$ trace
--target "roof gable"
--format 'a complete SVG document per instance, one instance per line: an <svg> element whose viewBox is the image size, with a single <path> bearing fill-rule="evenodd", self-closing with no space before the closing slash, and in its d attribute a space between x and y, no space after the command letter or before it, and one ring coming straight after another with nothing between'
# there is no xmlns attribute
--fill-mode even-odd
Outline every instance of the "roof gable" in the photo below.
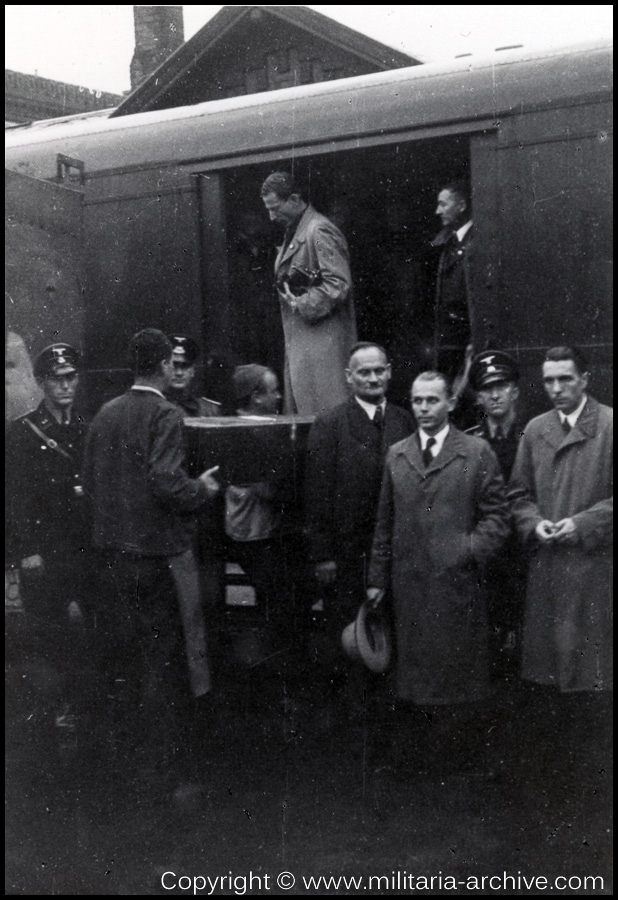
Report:
<svg viewBox="0 0 618 900"><path fill-rule="evenodd" d="M120 104L114 116L194 104L203 101L364 74L419 64L418 60L361 34L303 6L228 6L222 8L207 24L173 54Z"/></svg>

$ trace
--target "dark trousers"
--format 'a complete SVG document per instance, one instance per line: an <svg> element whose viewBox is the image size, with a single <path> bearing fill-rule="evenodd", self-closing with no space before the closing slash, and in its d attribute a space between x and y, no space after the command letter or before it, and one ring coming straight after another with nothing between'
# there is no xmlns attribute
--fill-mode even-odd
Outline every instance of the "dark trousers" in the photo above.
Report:
<svg viewBox="0 0 618 900"><path fill-rule="evenodd" d="M173 745L177 754L177 761L182 762L192 723L192 702L176 586L167 557L144 557L118 552L100 556L97 590L96 645L101 706L106 716L106 726L123 735L128 749L137 742L149 745L153 753L165 753Z"/></svg>
<svg viewBox="0 0 618 900"><path fill-rule="evenodd" d="M323 641L320 645L320 653L313 653L317 670L313 677L317 704L330 703L340 707L340 715L358 717L364 716L369 694L374 694L379 679L370 675L361 662L348 659L342 648L342 633L345 627L354 621L365 598L367 569L370 545L369 537L340 543L336 558L336 579L332 585L319 589L324 602L323 627Z"/></svg>
<svg viewBox="0 0 618 900"><path fill-rule="evenodd" d="M51 702L58 707L68 703L82 712L87 704L91 682L90 661L88 646L92 624L89 605L89 592L87 587L88 567L83 554L71 554L63 551L61 559L57 562L51 554L45 554L43 571L23 571L21 580L25 612L25 626L21 644L22 653L26 656L37 657L48 669L48 676L44 679ZM69 608L75 602L82 614L79 620L69 618Z"/></svg>
<svg viewBox="0 0 618 900"><path fill-rule="evenodd" d="M303 586L299 583L298 574L303 569L302 560L297 557L291 540L284 535L278 535L266 540L242 541L227 540L227 558L239 564L246 573L255 589L260 617L272 640L279 646L285 646L300 637L306 617Z"/></svg>

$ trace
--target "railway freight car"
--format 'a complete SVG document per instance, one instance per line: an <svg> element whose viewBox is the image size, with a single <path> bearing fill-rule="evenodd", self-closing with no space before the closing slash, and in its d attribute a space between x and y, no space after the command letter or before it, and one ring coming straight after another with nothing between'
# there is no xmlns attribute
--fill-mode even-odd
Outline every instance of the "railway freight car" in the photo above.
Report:
<svg viewBox="0 0 618 900"><path fill-rule="evenodd" d="M529 413L544 404L537 376L541 347L574 342L587 349L595 376L595 393L609 400L610 328L611 47L604 42L544 52L509 49L478 60L473 57L161 111L117 117L99 113L11 128L6 136L11 188L8 324L34 353L60 333L84 347L88 370L88 402L92 409L126 384L124 350L128 336L145 325L199 336L205 359L266 363L278 369L282 361L279 311L272 293L272 255L275 242L258 192L263 178L277 168L291 169L305 185L313 204L338 222L350 244L360 336L387 344L396 367L395 392L399 400L421 360L433 313L429 242L439 228L434 212L437 188L453 174L470 176L476 237L472 276L475 308L475 345L499 345L519 358ZM63 231L49 266L41 266L40 228ZM20 221L20 190L29 197L30 220Z"/></svg>

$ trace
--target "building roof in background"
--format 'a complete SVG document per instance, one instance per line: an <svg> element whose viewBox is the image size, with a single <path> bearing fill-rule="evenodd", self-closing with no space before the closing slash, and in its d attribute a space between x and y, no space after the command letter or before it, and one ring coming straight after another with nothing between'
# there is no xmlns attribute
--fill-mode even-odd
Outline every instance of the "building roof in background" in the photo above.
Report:
<svg viewBox="0 0 618 900"><path fill-rule="evenodd" d="M196 103L219 98L417 65L420 60L385 45L306 7L300 6L226 6L164 62L123 100L112 115L117 116Z"/></svg>

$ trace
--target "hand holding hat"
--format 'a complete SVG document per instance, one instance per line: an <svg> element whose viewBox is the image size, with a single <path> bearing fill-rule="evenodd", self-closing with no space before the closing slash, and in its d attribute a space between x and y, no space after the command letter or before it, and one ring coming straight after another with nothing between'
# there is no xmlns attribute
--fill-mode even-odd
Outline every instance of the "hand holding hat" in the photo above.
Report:
<svg viewBox="0 0 618 900"><path fill-rule="evenodd" d="M368 598L361 606L355 620L344 629L341 638L344 651L351 660L361 660L369 670L377 674L385 672L390 663L392 651L392 645L389 625L381 612L372 606L374 601ZM378 604L384 593L380 588L369 589L381 592Z"/></svg>

